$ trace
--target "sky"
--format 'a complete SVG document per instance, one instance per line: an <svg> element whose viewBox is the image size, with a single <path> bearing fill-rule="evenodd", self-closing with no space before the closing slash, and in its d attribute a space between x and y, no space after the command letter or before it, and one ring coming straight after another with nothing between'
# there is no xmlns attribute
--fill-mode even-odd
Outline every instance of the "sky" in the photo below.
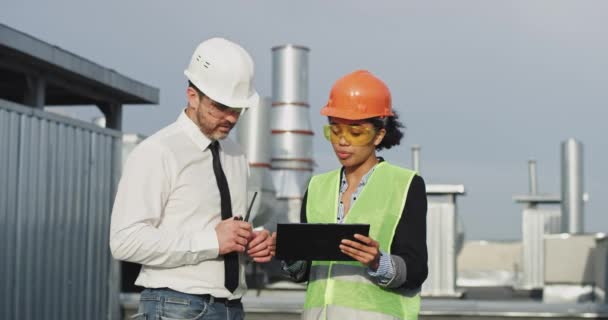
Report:
<svg viewBox="0 0 608 320"><path fill-rule="evenodd" d="M321 127L325 120L319 113L335 80L357 69L367 69L383 79L391 89L394 107L407 127L402 145L379 154L390 162L410 167L410 147L415 144L422 146L420 172L428 184L464 184L467 194L458 198L458 212L468 239L507 240L521 238L521 206L513 202L512 195L528 193L527 161L532 158L538 162L539 192L560 193L560 143L573 136L584 144L585 190L591 198L585 207L585 232L608 232L608 189L601 184L608 179L608 1L560 0L489 1L485 0L351 1L181 1L0 0L0 22L126 75L160 89L160 103L156 106L126 106L122 131L148 135L174 121L185 104L185 80L183 72L196 45L205 39L221 36L239 43L250 52L256 65L255 85L262 96L271 96L271 47L291 43L309 47L309 96L311 121L315 132L314 153L318 173L339 166L329 144L322 138ZM90 118L97 113L94 108L77 108L73 113Z"/></svg>

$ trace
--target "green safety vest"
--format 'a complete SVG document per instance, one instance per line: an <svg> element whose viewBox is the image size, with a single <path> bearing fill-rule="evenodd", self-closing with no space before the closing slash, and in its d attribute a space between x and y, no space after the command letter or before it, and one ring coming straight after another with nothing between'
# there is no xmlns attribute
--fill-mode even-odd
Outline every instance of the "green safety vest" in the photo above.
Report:
<svg viewBox="0 0 608 320"><path fill-rule="evenodd" d="M303 319L417 319L420 306L419 290L389 289L381 287L372 281L367 272L367 267L356 261L312 261L304 308ZM361 223L370 224L370 237L378 241L382 251L390 254L392 241L403 211L410 184L416 172L395 166L382 161L376 167L346 217L344 223ZM309 184L306 207L307 221L311 223L335 223L338 207L341 169L312 177Z"/></svg>

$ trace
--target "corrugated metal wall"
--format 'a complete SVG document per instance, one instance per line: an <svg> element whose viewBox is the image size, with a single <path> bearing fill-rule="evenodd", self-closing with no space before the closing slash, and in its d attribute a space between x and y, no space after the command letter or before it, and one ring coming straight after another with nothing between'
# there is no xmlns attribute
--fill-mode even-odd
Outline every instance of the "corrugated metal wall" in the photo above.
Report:
<svg viewBox="0 0 608 320"><path fill-rule="evenodd" d="M545 287L545 278L544 274L545 266L545 256L544 239L546 234L553 234L560 233L561 229L561 212L560 208L541 208L536 207L532 208L524 208L522 215L522 237L523 249L522 253L523 269L523 277L520 286L525 289L539 289Z"/></svg>
<svg viewBox="0 0 608 320"><path fill-rule="evenodd" d="M115 284L110 283L112 262L108 244L110 213L119 169L116 162L120 133L0 100L0 257L0 319L108 319L115 308L116 298L110 292Z"/></svg>
<svg viewBox="0 0 608 320"><path fill-rule="evenodd" d="M427 278L422 287L422 294L429 296L448 296L457 295L455 288L456 282L456 205L454 196L450 196L448 201L441 199L438 201L437 197L429 197L428 201L427 218L427 242L429 273Z"/></svg>

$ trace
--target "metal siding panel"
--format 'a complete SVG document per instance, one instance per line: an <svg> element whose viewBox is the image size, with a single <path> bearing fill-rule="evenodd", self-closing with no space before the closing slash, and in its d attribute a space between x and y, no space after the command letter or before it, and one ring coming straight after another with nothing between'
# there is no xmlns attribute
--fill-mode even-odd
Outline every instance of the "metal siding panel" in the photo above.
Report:
<svg viewBox="0 0 608 320"><path fill-rule="evenodd" d="M76 249L78 253L79 269L78 268L77 286L84 293L79 296L77 301L78 305L78 309L76 314L77 318L82 319L86 317L86 309L85 304L88 297L86 290L86 278L88 271L85 267L86 265L86 242L84 242L86 235L86 220L87 210L86 186L88 179L87 175L88 169L88 155L89 151L86 143L88 136L85 130L79 129L77 135L78 139L77 143L79 158L78 156L77 187L77 214L78 228L75 234L79 240Z"/></svg>
<svg viewBox="0 0 608 320"><path fill-rule="evenodd" d="M536 288L542 288L544 285L544 274L545 266L544 255L545 251L544 244L544 235L553 233L559 231L561 227L560 220L560 209L536 208L525 208L522 213L522 238L523 248L522 252L523 272L522 286L529 289Z"/></svg>
<svg viewBox="0 0 608 320"><path fill-rule="evenodd" d="M0 300L0 315L2 318L6 318L7 306L7 294L8 290L7 285L6 276L8 276L7 271L8 249L6 245L8 233L8 226L6 223L8 219L8 214L6 206L7 200L6 191L10 182L7 177L7 170L6 165L8 162L9 153L5 152L0 152L0 183L3 183L0 186L0 273L5 277L0 286L0 296L4 298ZM7 150L9 142L7 138L8 134L8 113L5 111L0 109L0 150Z"/></svg>
<svg viewBox="0 0 608 320"><path fill-rule="evenodd" d="M94 206L93 215L92 226L95 231L95 236L94 241L97 242L101 236L100 224L101 214L101 208L103 200L102 194L103 190L103 138L101 135L97 135L96 140L95 157L96 161L95 172L95 178L97 187L95 207ZM101 294L100 290L101 284L101 248L97 244L94 248L95 256L94 254L95 262L95 277L94 281L95 285L98 289L95 294L96 298L94 305L95 318L99 316L100 309Z"/></svg>
<svg viewBox="0 0 608 320"><path fill-rule="evenodd" d="M102 237L104 253L104 283L103 308L102 313L106 319L110 314L109 305L111 300L109 296L111 285L111 253L109 249L109 229L113 199L113 178L112 174L114 165L114 137L106 137L107 141L107 160L105 174L107 188L106 193L105 201L103 237Z"/></svg>
<svg viewBox="0 0 608 320"><path fill-rule="evenodd" d="M46 145L45 164L44 174L45 178L45 191L41 199L45 217L45 222L43 230L43 238L45 242L45 250L42 251L41 256L42 265L40 270L45 276L43 277L44 281L42 288L40 288L40 294L45 298L40 301L41 308L47 312L51 309L51 292L53 278L47 275L53 275L52 271L53 265L53 255L52 248L54 248L53 242L54 204L53 188L54 160L54 151L56 124L52 121L47 120L47 127L45 131L45 141Z"/></svg>
<svg viewBox="0 0 608 320"><path fill-rule="evenodd" d="M67 166L68 174L66 184L69 186L65 196L68 208L67 213L67 244L65 248L68 252L68 281L67 285L69 289L69 299L67 310L68 310L67 319L77 319L75 304L81 293L81 289L76 286L76 280L81 268L78 258L78 253L76 250L76 244L77 240L75 236L78 226L76 216L77 216L76 205L76 194L78 191L76 183L78 174L77 169L77 163L78 151L76 146L77 136L77 130L74 126L69 126L67 131L68 155L69 160Z"/></svg>
<svg viewBox="0 0 608 320"><path fill-rule="evenodd" d="M85 173L85 179L86 183L83 189L83 195L84 199L83 208L86 212L86 214L83 218L83 230L84 234L83 239L84 248L83 257L87 271L91 270L91 265L92 261L88 258L91 256L91 248L94 244L90 239L91 234L89 229L91 216L93 211L91 209L91 202L94 201L94 197L90 192L90 188L93 181L91 177L91 173L94 159L92 151L92 138L95 134L91 132L87 132L85 139L85 156L86 162ZM92 293L94 289L91 279L93 275L89 272L83 276L84 284L83 288L87 294L87 298L84 302L84 317L88 319L94 316L92 309L94 302L92 299L94 298Z"/></svg>
<svg viewBox="0 0 608 320"><path fill-rule="evenodd" d="M88 249L89 254L88 259L89 278L91 299L88 303L89 314L87 318L94 319L96 315L98 296L98 290L92 290L99 287L97 280L98 266L99 266L98 262L95 242L97 237L96 224L97 207L99 202L98 193L99 186L98 175L98 163L99 151L98 153L99 138L97 133L92 134L91 156L90 183L89 187L90 196L88 226Z"/></svg>
<svg viewBox="0 0 608 320"><path fill-rule="evenodd" d="M99 189L97 193L98 202L95 211L95 224L94 226L97 240L95 243L96 261L95 268L97 271L96 283L96 287L100 289L103 288L103 257L103 251L99 239L101 239L103 233L101 229L103 218L103 208L104 200L102 195L105 187L104 182L105 180L103 176L104 162L104 137L100 135L98 136L97 153L97 160L96 174L99 185ZM102 294L101 290L97 290L97 302L95 305L95 317L97 318L101 313L102 307L100 306L102 299Z"/></svg>
<svg viewBox="0 0 608 320"><path fill-rule="evenodd" d="M32 269L33 283L38 287L34 287L31 295L33 301L43 301L44 298L43 291L38 289L46 286L47 278L43 269L44 265L44 252L48 250L45 234L47 217L46 208L44 205L46 192L47 181L46 177L48 152L48 121L44 119L38 119L37 124L39 128L37 138L37 151L38 155L34 160L36 163L35 173L36 179L36 183L33 187L36 191L36 197L31 199L36 211L34 217L35 225L35 233L39 240L35 245ZM44 309L40 308L32 308L34 319L44 318Z"/></svg>
<svg viewBox="0 0 608 320"><path fill-rule="evenodd" d="M88 183L85 189L87 198L86 204L87 215L85 218L85 225L86 233L85 237L86 249L86 270L93 270L93 253L92 246L94 242L92 229L91 224L92 225L93 208L95 204L95 179L93 175L94 174L95 160L95 133L89 132L87 135L87 141L89 141L87 152L88 156L87 171L87 179ZM87 292L93 297L95 293L93 279L94 275L91 271L86 275L85 282L85 292ZM85 301L85 311L86 319L91 319L94 317L93 304L93 299L90 298Z"/></svg>
<svg viewBox="0 0 608 320"><path fill-rule="evenodd" d="M95 134L94 157L93 155L94 160L93 175L95 190L93 194L95 198L93 210L90 212L91 216L91 223L90 227L94 236L92 240L93 246L92 250L93 252L93 267L95 271L93 277L93 281L95 288L98 288L94 295L95 299L93 305L93 317L96 318L99 314L99 302L101 297L99 290L101 282L100 279L100 267L101 262L100 255L100 247L94 243L98 241L100 234L99 226L100 210L101 201L102 203L101 193L103 189L101 176L103 156L102 150L103 138L100 134Z"/></svg>
<svg viewBox="0 0 608 320"><path fill-rule="evenodd" d="M17 114L13 114L11 118L11 122L14 126L12 131L13 135L12 137L11 154L13 154L12 161L9 165L9 178L12 182L12 187L9 192L9 212L11 219L9 223L10 229L8 234L11 234L10 241L7 245L12 251L10 262L11 270L9 271L10 277L10 285L8 294L12 300L9 309L9 319L17 318L17 301L16 288L18 284L18 268L17 270L18 260L17 242L18 240L18 204L19 200L18 196L19 192L18 174L20 161L19 156L20 144L19 142L21 130L21 116Z"/></svg>
<svg viewBox="0 0 608 320"><path fill-rule="evenodd" d="M58 243L59 252L57 252L58 257L57 274L59 282L56 288L60 296L56 305L57 311L57 319L66 319L66 308L65 301L68 294L66 270L66 266L69 262L66 258L66 250L64 250L66 237L66 202L63 195L66 193L66 181L65 177L66 173L67 148L66 141L66 125L60 125L58 129L58 145L57 174L56 178L57 188L57 229L54 231L58 233Z"/></svg>
<svg viewBox="0 0 608 320"><path fill-rule="evenodd" d="M109 199L109 190L110 186L108 182L107 175L109 171L109 166L111 157L111 153L108 142L110 138L102 136L101 135L99 149L100 153L98 158L100 159L98 170L98 177L101 183L101 189L99 194L100 202L98 208L96 229L98 230L98 244L105 244L105 232L106 234L105 222L107 214L107 206ZM97 315L100 316L105 314L105 303L107 299L106 294L107 290L107 269L105 264L107 255L106 245L97 245L99 262L97 267L99 268L97 280L99 284L99 298L97 306Z"/></svg>
<svg viewBox="0 0 608 320"><path fill-rule="evenodd" d="M85 293L84 288L84 278L87 272L83 265L86 249L83 245L83 240L85 233L83 231L86 226L84 218L86 211L83 206L85 201L82 196L84 188L85 178L86 153L85 138L85 131L81 129L77 129L75 146L77 155L75 168L76 176L75 186L76 192L74 199L76 204L75 207L75 218L76 230L74 234L76 238L74 252L77 254L76 261L78 261L78 271L75 278L75 286L80 292ZM84 319L84 302L86 298L86 294L80 294L75 297L74 303L75 319Z"/></svg>
<svg viewBox="0 0 608 320"><path fill-rule="evenodd" d="M5 297L0 300L0 316L7 319L8 305L8 282L7 280L10 275L8 271L9 255L8 251L9 249L6 245L9 235L8 231L9 227L7 223L9 218L8 207L8 198L7 194L11 182L8 178L8 166L10 154L7 152L0 152L0 183L2 183L0 190L0 257L0 274L4 275L4 280L0 287L0 296ZM0 150L8 150L10 142L9 137L9 112L0 109Z"/></svg>
<svg viewBox="0 0 608 320"><path fill-rule="evenodd" d="M105 163L103 176L105 180L104 196L102 217L103 219L103 223L101 227L102 233L100 244L103 253L102 258L103 273L102 284L102 299L100 316L102 314L104 319L107 318L108 311L110 271L110 256L111 254L109 250L109 226L111 213L112 189L112 170L114 153L113 152L113 138L106 136L105 139L105 151L104 155Z"/></svg>
<svg viewBox="0 0 608 320"><path fill-rule="evenodd" d="M429 201L427 213L427 244L429 255L429 273L427 281L424 284L422 289L424 294L437 296L444 295L450 296L456 294L455 288L456 278L456 254L455 250L456 228L456 207L454 201L446 202L437 202Z"/></svg>
<svg viewBox="0 0 608 320"><path fill-rule="evenodd" d="M441 266L442 244L441 229L442 231L441 220L441 205L436 205L434 212L434 226L433 230L432 235L434 246L435 251L433 255L432 270L434 273L433 278L433 293L437 295L441 293ZM428 264L431 264L430 260Z"/></svg>
<svg viewBox="0 0 608 320"><path fill-rule="evenodd" d="M23 243L26 241L23 230L27 214L27 197L29 173L28 168L27 148L30 138L30 124L27 116L21 116L20 121L21 125L20 129L19 148L18 182L17 205L16 214L17 214L15 227L16 233L16 238L15 253L16 251L15 278L17 281L14 292L15 300L15 319L25 319L24 309L21 305L21 301L24 301L26 297L25 293L28 284L25 278L24 268L26 243Z"/></svg>
<svg viewBox="0 0 608 320"><path fill-rule="evenodd" d="M63 139L65 147L65 158L63 162L63 167L64 173L62 177L62 187L63 191L60 195L63 205L63 225L61 246L63 249L62 270L63 276L62 286L64 297L61 304L62 315L63 319L72 319L70 316L70 301L72 297L72 288L70 284L72 271L72 257L69 248L71 241L70 242L71 226L70 220L71 210L70 195L72 192L72 186L71 181L73 176L71 170L73 156L71 146L71 135L69 126L65 126Z"/></svg>
<svg viewBox="0 0 608 320"><path fill-rule="evenodd" d="M109 234L111 218L112 205L114 201L121 172L123 160L123 138L112 137L112 157L111 176L110 205L107 219L107 236L108 268L109 266L108 275L109 282L108 285L108 319L115 319L119 318L121 312L120 305L120 267L119 262L113 259L109 247Z"/></svg>
<svg viewBox="0 0 608 320"><path fill-rule="evenodd" d="M119 307L120 281L116 276L116 263L112 256L109 244L110 232L111 216L120 172L118 168L122 168L122 138L111 137L112 159L109 176L111 177L110 184L110 196L108 204L107 223L107 237L106 248L108 263L108 295L107 293L108 300L107 305L108 319L114 319L120 310Z"/></svg>
<svg viewBox="0 0 608 320"><path fill-rule="evenodd" d="M0 319L27 319L44 317L48 319L107 319L110 311L109 282L111 259L108 245L111 205L117 179L116 145L117 137L115 132L104 132L41 112L33 112L27 108L4 106L0 103L0 244L4 257L0 262L0 272L7 280L0 285L0 294L8 298L0 299ZM25 308L26 303L38 304L39 308Z"/></svg>
<svg viewBox="0 0 608 320"><path fill-rule="evenodd" d="M20 289L17 303L19 307L18 314L18 318L28 319L31 317L29 308L23 308L23 302L28 298L31 285L31 280L28 276L28 262L30 253L29 244L37 240L28 241L29 233L27 229L30 222L31 207L29 199L31 199L31 188L33 175L31 171L32 136L34 130L31 117L27 116L22 118L23 123L27 123L22 127L22 131L20 143L23 156L20 159L19 181L20 187L19 202L20 210L19 208L20 222L18 227L19 237L19 243L18 250L20 265L18 269L19 274L18 279L23 284Z"/></svg>
<svg viewBox="0 0 608 320"><path fill-rule="evenodd" d="M444 253L442 264L444 267L443 278L442 286L447 293L453 293L454 291L455 278L454 274L455 272L454 268L456 259L454 246L456 237L455 234L455 217L454 215L455 209L453 204L445 204L444 221L443 227L444 233L443 232L444 249Z"/></svg>
<svg viewBox="0 0 608 320"><path fill-rule="evenodd" d="M75 192L77 192L75 183L76 177L76 173L74 169L75 161L77 155L75 146L76 140L76 129L69 125L66 129L66 145L67 149L66 170L65 185L66 183L66 191L64 195L66 206L66 226L65 230L66 234L64 240L66 255L66 277L67 299L63 299L66 312L66 319L76 319L74 312L74 301L80 293L78 288L74 286L74 277L76 273L77 264L76 260L78 257L74 249L75 240L74 236L77 226L74 218L75 214Z"/></svg>
<svg viewBox="0 0 608 320"><path fill-rule="evenodd" d="M19 180L18 173L20 165L20 149L21 121L22 116L16 113L11 116L11 122L14 126L12 132L13 132L12 141L14 141L11 147L11 154L14 155L12 163L9 164L9 178L12 182L12 187L9 192L9 212L11 217L9 234L13 234L10 238L10 243L6 244L12 249L11 264L12 269L10 273L11 285L8 294L12 300L11 306L9 308L9 319L17 318L17 303L16 288L18 284L17 280L18 274L17 264L18 260L17 242L18 240L18 218L19 214L18 209L19 198L18 196Z"/></svg>
<svg viewBox="0 0 608 320"><path fill-rule="evenodd" d="M16 225L17 214L16 210L17 206L17 185L18 147L19 145L18 140L20 129L20 116L14 112L0 110L0 117L2 125L0 129L1 134L0 139L0 150L7 150L0 153L0 176L3 175L1 182L5 186L4 190L0 190L0 197L2 200L0 203L1 215L2 243L3 248L2 253L6 256L0 263L2 266L2 273L7 281L4 281L4 285L0 288L0 292L5 298L1 300L3 318L7 319L11 319L15 318L15 309L16 303L14 291L16 284L16 238L17 234Z"/></svg>
<svg viewBox="0 0 608 320"><path fill-rule="evenodd" d="M437 263L440 257L440 247L438 247L440 243L439 238L439 232L435 231L438 221L438 207L429 201L427 213L427 243L429 255L429 259L428 263L429 267L429 273L427 281L423 285L423 291L429 294L433 294L437 293L439 280L437 278L440 273L438 264Z"/></svg>
<svg viewBox="0 0 608 320"><path fill-rule="evenodd" d="M43 170L41 174L44 178L43 190L39 198L41 211L43 212L44 218L41 234L44 241L44 245L40 254L40 265L39 270L42 276L43 286L39 291L42 301L41 305L45 305L50 308L48 304L49 295L52 293L51 280L48 275L49 261L51 261L52 251L52 247L48 241L52 235L52 207L51 203L52 181L52 174L54 170L52 159L54 153L52 152L54 144L53 136L52 136L54 125L52 121L46 120L45 127L43 132L45 149L44 154L44 158L41 162ZM49 309L41 308L41 317Z"/></svg>
<svg viewBox="0 0 608 320"><path fill-rule="evenodd" d="M58 274L60 267L60 258L56 251L59 246L59 241L60 233L57 231L60 225L59 216L59 203L58 198L59 192L58 188L59 162L59 130L61 125L55 122L51 122L49 129L49 173L48 214L49 218L48 227L48 242L51 249L47 254L47 259L49 273L53 276L47 280L46 287L44 291L47 298L44 301L45 310L49 310L50 319L58 319L59 301L60 297L55 293L59 290L60 280Z"/></svg>
<svg viewBox="0 0 608 320"><path fill-rule="evenodd" d="M543 245L543 238L544 228L543 224L542 213L535 209L525 209L523 213L523 225L522 235L524 246L523 245L524 282L523 284L525 288L537 288L541 287L544 280L543 271L541 269L544 265L544 261L542 253L544 252Z"/></svg>
<svg viewBox="0 0 608 320"><path fill-rule="evenodd" d="M31 301L36 291L35 287L37 284L34 268L36 261L36 255L37 247L41 245L41 236L36 232L38 223L36 210L37 186L39 182L37 169L38 165L39 153L40 118L32 117L27 118L30 128L29 140L26 145L28 149L27 159L23 159L27 166L28 178L26 187L27 193L25 196L26 208L23 227L24 255L24 267L22 270L25 281L24 300L20 301L23 306L26 301ZM33 308L24 308L25 319L34 319Z"/></svg>

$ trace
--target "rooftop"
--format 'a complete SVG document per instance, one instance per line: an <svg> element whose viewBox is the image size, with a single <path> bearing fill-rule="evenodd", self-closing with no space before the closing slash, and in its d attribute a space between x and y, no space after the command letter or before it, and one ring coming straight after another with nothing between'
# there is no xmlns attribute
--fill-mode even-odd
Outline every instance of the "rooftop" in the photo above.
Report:
<svg viewBox="0 0 608 320"><path fill-rule="evenodd" d="M24 97L38 84L38 79L45 79L38 94L43 95L42 104L48 106L71 105L83 105L107 103L118 104L159 104L159 90L143 83L125 76L111 69L102 66L75 54L0 23L0 97L18 103L29 104Z"/></svg>

